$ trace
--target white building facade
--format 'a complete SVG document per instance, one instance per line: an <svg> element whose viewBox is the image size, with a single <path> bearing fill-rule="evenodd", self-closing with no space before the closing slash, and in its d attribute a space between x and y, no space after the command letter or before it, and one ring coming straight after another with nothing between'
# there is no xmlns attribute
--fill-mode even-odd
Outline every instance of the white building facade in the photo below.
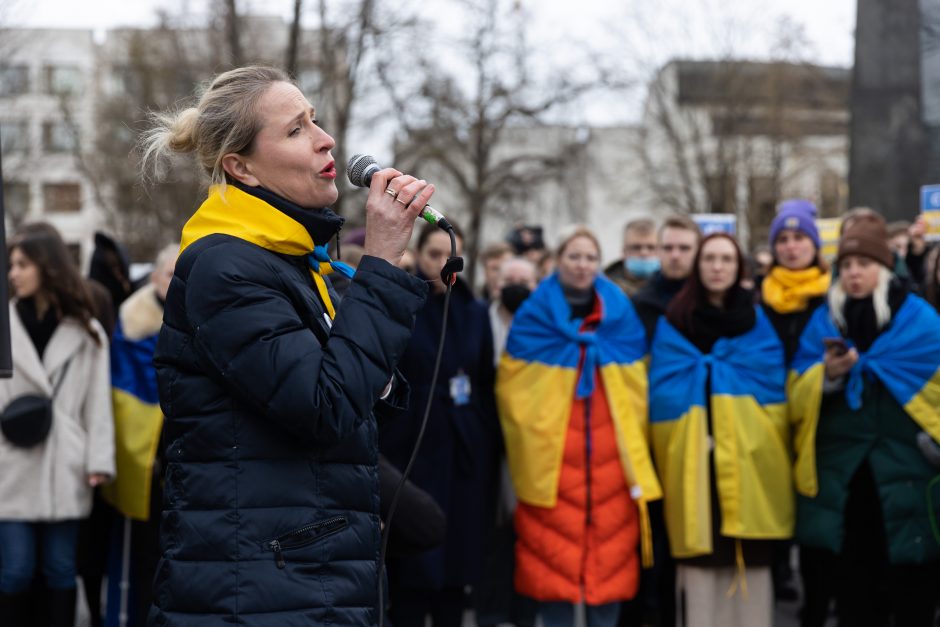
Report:
<svg viewBox="0 0 940 627"><path fill-rule="evenodd" d="M98 82L97 48L91 30L25 29L3 32L3 60L0 64L0 135L2 139L4 194L8 229L26 220L47 220L57 227L78 258L87 260L91 249L93 233L101 218L93 187L84 173L79 155L80 147L93 141L93 123Z"/></svg>

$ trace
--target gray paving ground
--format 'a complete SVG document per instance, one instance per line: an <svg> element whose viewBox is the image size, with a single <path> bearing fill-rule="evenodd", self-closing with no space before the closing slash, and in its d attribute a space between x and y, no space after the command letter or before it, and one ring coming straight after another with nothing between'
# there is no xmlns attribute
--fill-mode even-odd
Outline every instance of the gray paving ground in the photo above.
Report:
<svg viewBox="0 0 940 627"><path fill-rule="evenodd" d="M798 627L799 623L798 616L798 603L787 603L776 606L774 627ZM78 594L80 600L76 623L76 627L90 627L90 622L86 605L81 600L84 595ZM475 619L472 612L467 612L464 619L463 627L476 627ZM577 626L583 627L583 622ZM508 625L505 627L512 627Z"/></svg>

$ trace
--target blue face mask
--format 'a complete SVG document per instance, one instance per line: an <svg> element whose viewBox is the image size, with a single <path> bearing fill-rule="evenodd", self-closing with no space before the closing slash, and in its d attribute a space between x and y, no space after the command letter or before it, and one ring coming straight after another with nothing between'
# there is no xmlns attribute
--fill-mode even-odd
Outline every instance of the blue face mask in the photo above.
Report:
<svg viewBox="0 0 940 627"><path fill-rule="evenodd" d="M644 258L640 257L627 257L624 263L626 270L635 277L640 279L644 279L648 278L660 269L661 265L659 257Z"/></svg>

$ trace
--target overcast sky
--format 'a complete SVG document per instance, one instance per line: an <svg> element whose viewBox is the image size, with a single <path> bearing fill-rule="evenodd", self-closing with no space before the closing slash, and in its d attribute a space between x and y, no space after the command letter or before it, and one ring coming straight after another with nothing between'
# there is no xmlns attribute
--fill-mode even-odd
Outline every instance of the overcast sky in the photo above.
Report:
<svg viewBox="0 0 940 627"><path fill-rule="evenodd" d="M788 53L800 60L828 65L851 66L854 52L855 0L500 0L520 8L515 17L528 27L528 46L537 51L543 73L565 66L570 73L580 69L570 62L587 49L598 50L622 66L639 85L631 94L593 97L559 113L568 123L600 125L636 122L640 114L646 76L671 58L711 58L730 56L757 59L768 57L781 32L796 31L799 45ZM95 29L100 34L112 26L153 26L157 9L164 8L173 13L203 13L210 0L88 0L77 5L74 0L0 0L0 21L17 26ZM427 36L426 42L440 51L459 50L455 42L467 29L453 0L395 0L396 8L409 1L438 24ZM238 0L242 10L290 17L293 0ZM310 14L316 0L305 0ZM337 7L342 7L345 0L334 0ZM315 25L312 14L307 24Z"/></svg>
<svg viewBox="0 0 940 627"><path fill-rule="evenodd" d="M784 15L804 26L816 60L827 64L850 65L852 60L856 2L852 0L687 0L681 2L669 0L516 0L528 14L535 30L543 37L553 37L557 40L591 38L607 30L611 22L641 12L676 30L683 29L695 30L695 24L690 28L688 22L737 22L753 33L746 47L754 55L759 55L766 46L769 35L778 19ZM184 6L197 12L205 7L207 0L87 0L78 4L73 0L0 0L0 6L10 6L6 20L18 25L104 29L116 26L146 26L154 23L155 11L162 7L177 10ZM261 12L289 15L292 0L241 0L241 5ZM444 0L422 1L428 15L454 16ZM694 41L703 53L707 53L708 42ZM689 8L695 5L699 7L698 12Z"/></svg>

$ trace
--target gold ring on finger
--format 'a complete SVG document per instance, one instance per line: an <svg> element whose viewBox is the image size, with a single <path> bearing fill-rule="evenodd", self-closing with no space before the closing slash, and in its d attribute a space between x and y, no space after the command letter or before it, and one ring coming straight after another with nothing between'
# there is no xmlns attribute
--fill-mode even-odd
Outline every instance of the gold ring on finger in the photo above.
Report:
<svg viewBox="0 0 940 627"><path fill-rule="evenodd" d="M388 187L385 189L385 193L397 199L397 196L399 194L390 187Z"/></svg>
<svg viewBox="0 0 940 627"><path fill-rule="evenodd" d="M400 203L405 206L409 205L408 204L408 202L404 200L399 196L398 195L395 199L395 201Z"/></svg>

